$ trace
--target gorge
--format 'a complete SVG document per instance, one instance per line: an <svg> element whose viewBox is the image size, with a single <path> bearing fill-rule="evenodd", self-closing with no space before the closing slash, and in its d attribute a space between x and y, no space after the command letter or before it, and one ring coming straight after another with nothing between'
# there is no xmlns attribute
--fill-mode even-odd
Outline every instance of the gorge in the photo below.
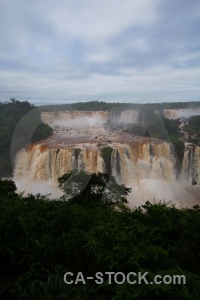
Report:
<svg viewBox="0 0 200 300"><path fill-rule="evenodd" d="M58 183L56 179L70 170L84 170L90 173L99 172L106 172L115 176L118 182L132 188L129 204L133 206L140 204L146 201L157 201L161 200L170 201L178 206L187 206L193 205L198 202L200 191L199 186L192 186L192 181L194 178L199 185L200 181L200 147L185 142L185 147L183 161L178 163L182 165L178 174L177 169L177 163L178 159L172 144L162 140L155 138L134 135L124 131L120 125L143 123L146 121L140 111L134 110L127 110L122 112L94 111L72 111L50 112L42 112L41 117L42 121L50 126L54 129L54 134L45 140L31 144L19 151L16 157L15 163L14 177L20 191L31 192L52 193L52 197L55 197L61 193L57 188ZM108 127L104 125L113 121L114 126Z"/></svg>

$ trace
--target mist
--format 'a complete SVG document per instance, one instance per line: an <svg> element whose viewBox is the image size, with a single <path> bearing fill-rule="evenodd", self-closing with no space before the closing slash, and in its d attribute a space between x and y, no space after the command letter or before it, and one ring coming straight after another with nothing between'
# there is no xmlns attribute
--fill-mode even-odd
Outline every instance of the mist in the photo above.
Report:
<svg viewBox="0 0 200 300"><path fill-rule="evenodd" d="M200 108L188 108L186 109L172 109L164 110L164 112L163 112L165 117L171 119L177 119L186 118L187 119L192 116L200 115Z"/></svg>

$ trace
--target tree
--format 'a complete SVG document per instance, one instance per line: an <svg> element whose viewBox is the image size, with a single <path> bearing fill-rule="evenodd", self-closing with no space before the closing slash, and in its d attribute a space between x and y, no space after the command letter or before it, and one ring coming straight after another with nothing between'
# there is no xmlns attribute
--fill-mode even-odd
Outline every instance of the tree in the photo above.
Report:
<svg viewBox="0 0 200 300"><path fill-rule="evenodd" d="M48 137L53 133L53 129L48 126L48 125L41 122L40 114L40 110L36 108L27 101L20 102L14 98L10 98L10 102L4 103L0 103L0 176L5 177L11 177L13 169L14 163L14 158L18 150L22 148L28 143L33 142L44 139Z"/></svg>
<svg viewBox="0 0 200 300"><path fill-rule="evenodd" d="M15 184L12 180L4 179L6 180L0 179L0 191L1 197L6 195L8 196L12 196L17 195L16 192L17 189Z"/></svg>
<svg viewBox="0 0 200 300"><path fill-rule="evenodd" d="M82 203L87 203L93 201L101 201L116 204L128 203L126 198L131 191L131 189L117 183L116 179L112 176L107 176L109 175L101 173L97 173L90 174L84 171L70 171L58 179L59 185L65 195L65 199L75 202Z"/></svg>

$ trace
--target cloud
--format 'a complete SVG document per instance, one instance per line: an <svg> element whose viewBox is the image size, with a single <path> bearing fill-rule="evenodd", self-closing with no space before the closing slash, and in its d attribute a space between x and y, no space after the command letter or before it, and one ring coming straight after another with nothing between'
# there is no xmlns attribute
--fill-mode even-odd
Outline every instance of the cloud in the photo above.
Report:
<svg viewBox="0 0 200 300"><path fill-rule="evenodd" d="M96 0L91 1L85 0L81 0L77 1L61 1L63 5L57 5L54 10L49 16L58 32L65 38L82 38L91 43L95 42L95 44L112 38L122 32L131 25L148 25L155 21L156 18L155 7L158 2L157 0L151 0L147 1L143 0L128 1L125 3L121 0L104 0L100 1Z"/></svg>
<svg viewBox="0 0 200 300"><path fill-rule="evenodd" d="M131 100L144 101L164 100L169 101L199 100L200 90L198 81L200 74L200 41L199 37L200 25L200 5L199 0L173 0L129 0L125 2L121 0L76 0L42 1L36 0L30 3L23 0L14 1L8 0L0 2L0 25L3 29L1 33L0 56L0 100L5 101L12 97L29 100L36 103L74 101L97 99L111 101L115 99L123 101Z"/></svg>

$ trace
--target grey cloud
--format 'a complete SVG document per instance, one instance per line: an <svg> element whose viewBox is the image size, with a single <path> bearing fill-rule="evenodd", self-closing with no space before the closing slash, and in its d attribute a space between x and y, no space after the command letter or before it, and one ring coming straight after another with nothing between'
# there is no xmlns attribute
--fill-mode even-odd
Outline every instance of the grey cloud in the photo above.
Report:
<svg viewBox="0 0 200 300"><path fill-rule="evenodd" d="M112 0L93 1L83 0L37 1L29 2L21 0L15 1L8 0L0 2L0 26L5 30L1 30L0 59L0 100L7 100L11 97L25 98L36 102L41 101L75 101L87 99L122 99L138 99L142 101L157 99L169 100L176 99L188 100L189 95L194 100L199 99L200 91L198 80L200 73L200 41L199 37L200 25L200 9L199 0L173 0L138 0L134 1Z"/></svg>

